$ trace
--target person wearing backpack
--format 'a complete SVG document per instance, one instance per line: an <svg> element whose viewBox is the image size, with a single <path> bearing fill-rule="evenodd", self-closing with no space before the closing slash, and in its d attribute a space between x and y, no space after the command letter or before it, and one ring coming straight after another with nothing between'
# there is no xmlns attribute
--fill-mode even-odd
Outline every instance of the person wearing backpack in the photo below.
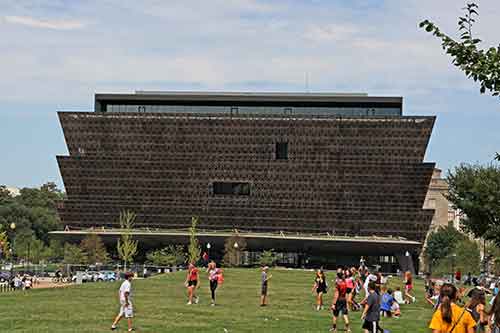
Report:
<svg viewBox="0 0 500 333"><path fill-rule="evenodd" d="M211 306L215 306L216 304L216 299L215 292L219 284L221 284L223 280L222 273L220 269L216 267L216 263L212 260L208 265L207 271L209 275L209 282L211 294Z"/></svg>
<svg viewBox="0 0 500 333"><path fill-rule="evenodd" d="M441 303L435 312L429 325L429 328L433 330L432 333L474 333L476 322L468 310L455 304L457 297L457 289L453 284L445 283L440 290Z"/></svg>

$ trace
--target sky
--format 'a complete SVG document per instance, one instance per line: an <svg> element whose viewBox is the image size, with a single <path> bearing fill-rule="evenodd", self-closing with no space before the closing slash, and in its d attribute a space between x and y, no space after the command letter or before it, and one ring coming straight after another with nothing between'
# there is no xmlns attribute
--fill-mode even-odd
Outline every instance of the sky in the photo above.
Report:
<svg viewBox="0 0 500 333"><path fill-rule="evenodd" d="M0 184L19 187L39 186L50 180L63 187L55 156L68 154L56 112L68 110L93 111L93 93L147 90L334 92L364 92L377 96L403 96L405 115L436 115L437 119L425 159L434 163L445 172L463 162L490 163L496 151L500 151L500 99L479 93L479 87L451 64L449 57L443 53L438 40L418 28L418 23L427 18L437 23L443 31L455 36L457 19L465 2L461 0L352 0L268 1L246 0L177 1L93 0L81 1L59 0L0 0ZM500 2L496 0L478 0L480 16L473 33L482 39L484 47L497 46L500 41Z"/></svg>

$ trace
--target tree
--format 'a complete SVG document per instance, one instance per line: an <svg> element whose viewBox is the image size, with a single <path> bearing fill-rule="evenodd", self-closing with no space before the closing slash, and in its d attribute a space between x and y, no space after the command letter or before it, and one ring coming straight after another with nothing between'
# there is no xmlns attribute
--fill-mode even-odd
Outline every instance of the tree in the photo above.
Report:
<svg viewBox="0 0 500 333"><path fill-rule="evenodd" d="M188 262L191 263L195 264L199 259L201 254L201 249L197 238L196 237L196 228L198 221L198 217L194 216L193 216L191 221L192 223L191 227L189 228L190 236L190 240L188 248Z"/></svg>
<svg viewBox="0 0 500 333"><path fill-rule="evenodd" d="M476 237L492 241L498 246L500 246L500 167L492 165L485 166L477 165L462 164L449 173L447 179L449 186L448 200L452 203L454 207L462 211L464 215L460 222L463 230L471 233Z"/></svg>
<svg viewBox="0 0 500 333"><path fill-rule="evenodd" d="M276 252L275 254L274 249L269 249L271 250L264 250L261 254L260 258L259 259L259 264L263 266L273 266L275 263L277 259Z"/></svg>
<svg viewBox="0 0 500 333"><path fill-rule="evenodd" d="M162 249L152 251L147 253L146 257L149 263L159 266L178 266L186 261L186 256L184 252L184 247L181 245L170 245Z"/></svg>
<svg viewBox="0 0 500 333"><path fill-rule="evenodd" d="M122 211L120 215L119 221L121 229L121 239L118 239L117 248L118 254L120 258L124 261L124 272L127 268L127 263L131 263L134 257L137 253L138 245L138 241L133 240L131 232L133 228L136 216L133 212L127 211Z"/></svg>
<svg viewBox="0 0 500 333"><path fill-rule="evenodd" d="M10 253L9 248L10 250L10 247L8 239L7 234L5 231L1 231L2 229L0 228L0 259L9 257Z"/></svg>
<svg viewBox="0 0 500 333"><path fill-rule="evenodd" d="M480 250L477 242L466 238L456 242L448 254L437 262L434 272L435 275L448 275L458 270L464 273L470 272L476 275L480 270Z"/></svg>
<svg viewBox="0 0 500 333"><path fill-rule="evenodd" d="M83 252L79 246L67 243L65 243L64 248L64 257L63 262L66 264L80 264L85 263L86 259L86 255L85 252Z"/></svg>
<svg viewBox="0 0 500 333"><path fill-rule="evenodd" d="M478 16L478 5L470 1L464 9L466 15L458 18L458 30L460 34L460 42L441 31L438 26L429 20L425 20L420 23L420 27L440 39L442 47L452 58L452 63L463 71L467 76L480 84L480 92L484 93L489 90L493 96L500 96L500 44L496 47L491 47L487 49L480 49L479 45L482 39L474 38L472 31L472 27Z"/></svg>
<svg viewBox="0 0 500 333"><path fill-rule="evenodd" d="M241 256L242 252L246 249L247 242L244 238L237 235L232 236L227 238L225 242L223 262L225 266L232 267L239 266L241 263Z"/></svg>
<svg viewBox="0 0 500 333"><path fill-rule="evenodd" d="M441 227L439 228L428 236L426 246L424 251L424 255L432 270L432 266L440 260L447 257L454 250L456 243L466 238L463 234L458 231L452 226L448 226L446 227Z"/></svg>
<svg viewBox="0 0 500 333"><path fill-rule="evenodd" d="M102 240L97 234L92 233L87 236L81 241L80 246L81 250L86 253L87 258L86 262L89 264L103 263L107 263L109 260L109 256Z"/></svg>
<svg viewBox="0 0 500 333"><path fill-rule="evenodd" d="M13 199L9 191L5 185L0 185L0 205L11 203L13 200Z"/></svg>

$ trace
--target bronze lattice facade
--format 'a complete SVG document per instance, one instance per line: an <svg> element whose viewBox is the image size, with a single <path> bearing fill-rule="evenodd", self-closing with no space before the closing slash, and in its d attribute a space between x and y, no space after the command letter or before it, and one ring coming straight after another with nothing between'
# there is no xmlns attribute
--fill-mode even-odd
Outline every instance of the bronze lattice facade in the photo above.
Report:
<svg viewBox="0 0 500 333"><path fill-rule="evenodd" d="M140 93L127 95L96 95L96 112L60 112L59 116L70 155L57 157L68 197L59 209L61 221L71 227L117 226L120 211L127 209L137 212L137 227L188 228L192 215L200 215L200 228L207 230L227 230L236 229L263 232L333 233L338 235L381 236L399 236L423 242L433 216L433 211L422 208L435 163L423 163L424 156L434 122L434 117L402 116L402 98L372 97L361 95L296 94L165 94Z"/></svg>

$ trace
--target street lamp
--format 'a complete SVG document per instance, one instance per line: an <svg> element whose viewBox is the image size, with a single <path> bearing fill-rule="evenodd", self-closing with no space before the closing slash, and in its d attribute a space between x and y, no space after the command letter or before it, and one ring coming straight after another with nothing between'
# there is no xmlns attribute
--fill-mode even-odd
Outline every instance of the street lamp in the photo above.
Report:
<svg viewBox="0 0 500 333"><path fill-rule="evenodd" d="M455 264L455 259L457 255L455 254L457 253L453 253L451 256L452 261L451 262L451 272L452 270L451 277L451 282L454 283L455 281L454 277L455 267L454 268Z"/></svg>
<svg viewBox="0 0 500 333"><path fill-rule="evenodd" d="M13 254L15 250L15 241L16 237L14 236L13 235L12 242L11 254L12 256L12 260L15 264L14 258L14 256ZM16 228L16 225L13 221L10 225L10 230L11 228L12 233L14 233Z"/></svg>
<svg viewBox="0 0 500 333"><path fill-rule="evenodd" d="M208 242L206 245L208 258L210 258L210 254L211 244Z"/></svg>
<svg viewBox="0 0 500 333"><path fill-rule="evenodd" d="M235 242L234 245L234 247L236 251L236 266L239 266L239 253L238 248L239 246L237 242Z"/></svg>

